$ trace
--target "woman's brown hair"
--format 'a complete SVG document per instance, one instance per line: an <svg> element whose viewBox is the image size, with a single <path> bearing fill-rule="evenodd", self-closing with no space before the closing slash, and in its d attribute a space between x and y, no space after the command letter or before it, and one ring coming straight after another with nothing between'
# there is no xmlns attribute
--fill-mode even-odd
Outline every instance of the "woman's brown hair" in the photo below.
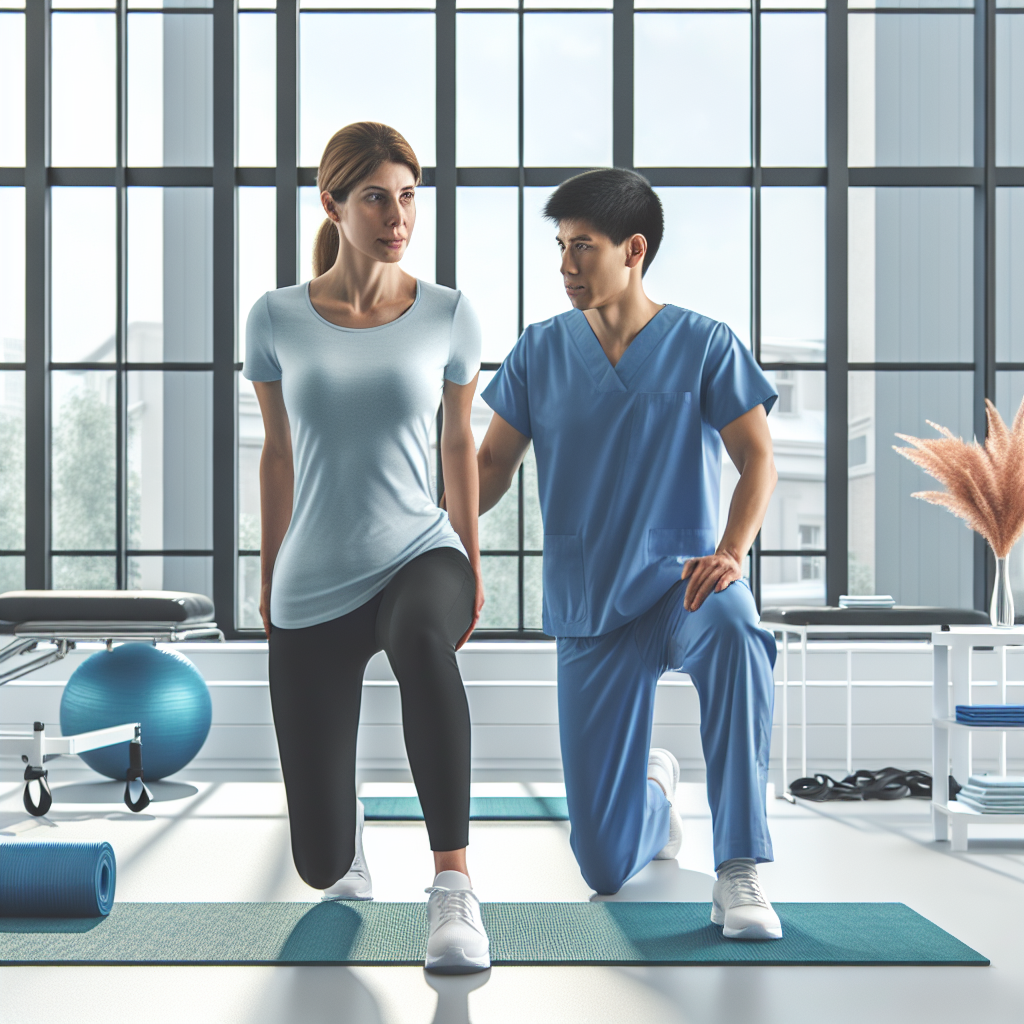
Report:
<svg viewBox="0 0 1024 1024"><path fill-rule="evenodd" d="M405 165L412 171L417 186L421 181L421 168L413 150L405 138L395 129L377 122L357 122L346 126L335 133L326 145L318 169L317 185L320 193L329 192L336 203L344 203L354 185L372 175L382 165L389 162ZM337 260L339 248L338 228L326 217L316 234L313 252L313 273L316 278L329 270Z"/></svg>

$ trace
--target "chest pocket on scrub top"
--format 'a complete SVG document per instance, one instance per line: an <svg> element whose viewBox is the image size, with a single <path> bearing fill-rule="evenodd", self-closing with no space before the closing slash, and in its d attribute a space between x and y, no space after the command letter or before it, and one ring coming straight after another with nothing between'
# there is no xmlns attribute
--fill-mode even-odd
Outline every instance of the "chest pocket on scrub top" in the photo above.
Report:
<svg viewBox="0 0 1024 1024"><path fill-rule="evenodd" d="M627 468L642 463L644 475L652 461L660 467L670 459L676 460L676 471L683 469L682 463L700 455L699 434L695 445L686 443L692 430L700 430L699 418L692 424L692 392L640 392L634 397L627 454Z"/></svg>

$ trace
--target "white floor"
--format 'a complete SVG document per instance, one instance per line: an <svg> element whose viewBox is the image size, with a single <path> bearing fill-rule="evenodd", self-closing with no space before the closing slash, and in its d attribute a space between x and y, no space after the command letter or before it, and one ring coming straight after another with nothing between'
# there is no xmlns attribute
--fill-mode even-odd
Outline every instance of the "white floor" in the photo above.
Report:
<svg viewBox="0 0 1024 1024"><path fill-rule="evenodd" d="M816 1024L967 1021L1024 1023L1024 827L992 826L971 840L970 853L957 855L930 840L928 806L912 800L889 804L798 806L772 799L768 802L777 862L760 868L768 896L777 901L902 901L992 959L991 968L809 967L498 968L473 978L431 978L415 968L120 967L8 968L0 970L0 1022L14 1024L209 1022L239 1024L442 1022L580 1024L687 1022ZM291 866L282 787L271 783L158 784L158 800L141 816L126 812L115 784L68 783L54 791L58 801L46 820L29 819L21 809L21 785L0 783L0 837L111 841L117 856L117 899L127 901L316 900ZM568 848L566 823L473 823L470 866L477 890L484 900L585 900L591 897ZM682 785L678 794L686 831L679 862L653 863L623 888L620 899L709 900L711 883L710 818L700 785ZM377 899L421 901L432 872L425 831L419 823L368 823L364 841ZM557 787L475 786L474 793L557 792ZM364 786L363 794L411 792L410 787Z"/></svg>

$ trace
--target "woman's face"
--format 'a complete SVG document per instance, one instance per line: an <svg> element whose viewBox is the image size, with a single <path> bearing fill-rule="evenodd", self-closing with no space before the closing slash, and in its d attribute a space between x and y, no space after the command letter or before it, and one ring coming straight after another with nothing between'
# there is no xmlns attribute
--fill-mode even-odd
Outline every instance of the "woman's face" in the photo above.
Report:
<svg viewBox="0 0 1024 1024"><path fill-rule="evenodd" d="M398 263L404 255L413 231L416 217L414 175L406 165L388 162L384 164L363 181L354 186L344 203L335 203L329 192L321 193L321 199L328 216L337 224L351 246L375 260L386 263Z"/></svg>

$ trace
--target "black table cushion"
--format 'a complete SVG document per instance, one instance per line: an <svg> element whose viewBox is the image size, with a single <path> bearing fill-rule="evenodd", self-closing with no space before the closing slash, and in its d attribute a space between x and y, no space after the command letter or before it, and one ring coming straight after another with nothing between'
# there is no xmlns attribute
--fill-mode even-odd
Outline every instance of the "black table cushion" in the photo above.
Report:
<svg viewBox="0 0 1024 1024"><path fill-rule="evenodd" d="M862 627L883 626L903 627L970 625L985 625L990 623L989 616L985 612L969 609L944 608L927 606L896 606L892 608L784 607L763 609L760 618L762 623L796 626L833 626L837 627L854 626Z"/></svg>
<svg viewBox="0 0 1024 1024"><path fill-rule="evenodd" d="M214 616L214 604L207 596L193 593L162 591L64 591L29 590L0 593L0 621L17 624L28 622L156 622L188 625L210 622Z"/></svg>

